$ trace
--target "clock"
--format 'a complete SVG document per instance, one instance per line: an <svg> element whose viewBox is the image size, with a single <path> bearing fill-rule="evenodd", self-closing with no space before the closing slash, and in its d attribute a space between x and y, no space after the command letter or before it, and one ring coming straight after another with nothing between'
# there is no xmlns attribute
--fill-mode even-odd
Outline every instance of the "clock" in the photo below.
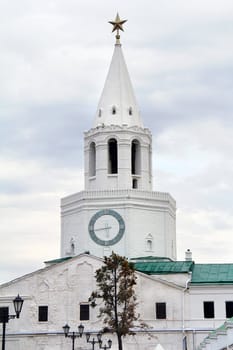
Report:
<svg viewBox="0 0 233 350"><path fill-rule="evenodd" d="M100 245L105 246L110 246L115 244L119 242L123 236L125 231L125 224L123 219L119 213L111 209L104 209L99 211L91 217L88 228L90 236L94 242Z"/></svg>

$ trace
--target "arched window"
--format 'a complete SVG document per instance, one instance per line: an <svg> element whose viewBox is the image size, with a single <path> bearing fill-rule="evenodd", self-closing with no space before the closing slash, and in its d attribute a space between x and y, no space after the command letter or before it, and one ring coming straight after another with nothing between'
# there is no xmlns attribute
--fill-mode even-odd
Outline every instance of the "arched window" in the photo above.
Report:
<svg viewBox="0 0 233 350"><path fill-rule="evenodd" d="M118 173L118 157L117 140L113 138L108 141L108 173L110 174L114 174Z"/></svg>
<svg viewBox="0 0 233 350"><path fill-rule="evenodd" d="M129 115L132 115L133 113L132 107L129 107Z"/></svg>
<svg viewBox="0 0 233 350"><path fill-rule="evenodd" d="M96 146L94 142L93 141L90 145L89 156L89 175L90 177L95 176L96 176Z"/></svg>
<svg viewBox="0 0 233 350"><path fill-rule="evenodd" d="M137 189L138 187L138 183L137 179L133 179L132 186L133 189Z"/></svg>
<svg viewBox="0 0 233 350"><path fill-rule="evenodd" d="M139 175L141 172L141 159L140 148L140 144L138 140L134 140L132 141L131 150L131 173L134 175Z"/></svg>
<svg viewBox="0 0 233 350"><path fill-rule="evenodd" d="M147 241L147 249L148 251L152 251L153 245L152 241L153 240L149 239Z"/></svg>
<svg viewBox="0 0 233 350"><path fill-rule="evenodd" d="M145 241L145 245L146 251L153 251L153 236L150 234L148 234Z"/></svg>
<svg viewBox="0 0 233 350"><path fill-rule="evenodd" d="M116 107L114 106L112 106L112 114L115 115L116 113Z"/></svg>
<svg viewBox="0 0 233 350"><path fill-rule="evenodd" d="M70 243L70 254L73 255L75 254L75 244L73 238L71 238Z"/></svg>

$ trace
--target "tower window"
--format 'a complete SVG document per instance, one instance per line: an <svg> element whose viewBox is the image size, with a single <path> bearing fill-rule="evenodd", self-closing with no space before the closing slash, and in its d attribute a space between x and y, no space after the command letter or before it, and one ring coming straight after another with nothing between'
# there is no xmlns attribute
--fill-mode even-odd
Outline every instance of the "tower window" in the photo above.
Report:
<svg viewBox="0 0 233 350"><path fill-rule="evenodd" d="M205 301L203 302L204 318L213 318L215 317L214 312L214 302L212 301Z"/></svg>
<svg viewBox="0 0 233 350"><path fill-rule="evenodd" d="M89 176L91 177L96 175L96 146L94 142L93 141L90 145L89 156Z"/></svg>
<svg viewBox="0 0 233 350"><path fill-rule="evenodd" d="M147 249L148 251L152 251L153 245L152 241L153 240L149 239L147 241Z"/></svg>
<svg viewBox="0 0 233 350"><path fill-rule="evenodd" d="M89 304L80 304L80 321L89 320Z"/></svg>
<svg viewBox="0 0 233 350"><path fill-rule="evenodd" d="M98 112L98 117L101 117L102 113L102 110L100 108Z"/></svg>
<svg viewBox="0 0 233 350"><path fill-rule="evenodd" d="M132 115L133 113L132 107L130 107L129 110L129 115Z"/></svg>
<svg viewBox="0 0 233 350"><path fill-rule="evenodd" d="M230 318L233 317L233 301L227 301L225 302L226 310L226 318Z"/></svg>
<svg viewBox="0 0 233 350"><path fill-rule="evenodd" d="M138 140L134 140L132 141L131 150L131 172L133 175L140 174L141 170L141 161L140 148L140 144Z"/></svg>
<svg viewBox="0 0 233 350"><path fill-rule="evenodd" d="M166 319L166 303L164 302L160 302L156 303L156 319Z"/></svg>
<svg viewBox="0 0 233 350"><path fill-rule="evenodd" d="M110 174L114 174L118 173L118 156L117 143L116 139L110 139L108 142L108 173Z"/></svg>
<svg viewBox="0 0 233 350"><path fill-rule="evenodd" d="M74 240L75 239L71 238L70 243L70 255L74 255L75 253L75 245Z"/></svg>
<svg viewBox="0 0 233 350"><path fill-rule="evenodd" d="M114 105L112 108L112 114L115 115L116 113L116 107Z"/></svg>
<svg viewBox="0 0 233 350"><path fill-rule="evenodd" d="M41 322L47 322L48 320L48 306L39 306L38 309L38 321Z"/></svg>
<svg viewBox="0 0 233 350"><path fill-rule="evenodd" d="M132 185L133 189L137 189L138 187L138 183L137 179L133 179Z"/></svg>

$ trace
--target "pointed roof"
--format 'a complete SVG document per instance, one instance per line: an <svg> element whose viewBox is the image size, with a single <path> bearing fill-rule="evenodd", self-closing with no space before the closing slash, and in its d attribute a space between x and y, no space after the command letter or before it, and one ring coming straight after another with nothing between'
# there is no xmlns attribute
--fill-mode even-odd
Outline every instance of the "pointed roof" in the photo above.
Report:
<svg viewBox="0 0 233 350"><path fill-rule="evenodd" d="M93 127L96 127L100 125L122 125L143 127L138 106L135 98L133 89L122 51L121 44L117 41L114 51L108 74L105 83L104 87L98 106L94 121Z"/></svg>

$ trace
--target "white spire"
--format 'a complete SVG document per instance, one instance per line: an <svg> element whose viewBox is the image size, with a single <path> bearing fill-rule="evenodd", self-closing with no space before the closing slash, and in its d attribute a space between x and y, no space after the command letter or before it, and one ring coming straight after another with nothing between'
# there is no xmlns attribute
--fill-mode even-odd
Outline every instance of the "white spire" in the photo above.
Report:
<svg viewBox="0 0 233 350"><path fill-rule="evenodd" d="M121 44L117 41L114 51L108 74L105 83L104 87L98 106L93 126L96 127L100 125L123 125L143 127L137 103L135 98L133 89L122 51Z"/></svg>

